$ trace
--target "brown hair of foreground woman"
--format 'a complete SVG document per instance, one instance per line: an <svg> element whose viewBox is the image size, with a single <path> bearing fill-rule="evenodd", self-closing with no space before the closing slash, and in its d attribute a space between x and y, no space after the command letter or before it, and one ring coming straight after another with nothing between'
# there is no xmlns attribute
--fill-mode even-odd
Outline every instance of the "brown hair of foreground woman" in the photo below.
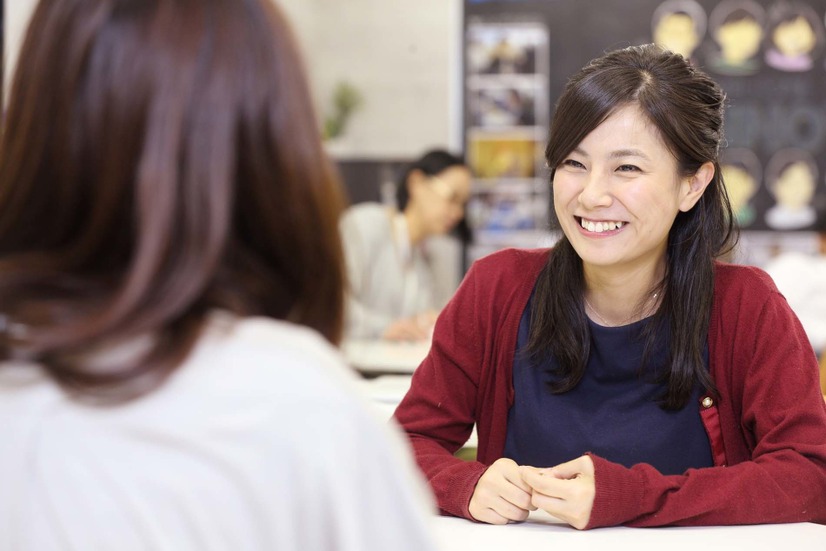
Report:
<svg viewBox="0 0 826 551"><path fill-rule="evenodd" d="M36 7L20 56L0 148L0 313L3 317L0 361L0 549L241 550L327 551L431 550L435 548L427 520L432 507L396 428L378 419L358 391L356 377L336 349L342 328L344 266L337 228L343 200L341 186L323 151L299 55L286 19L271 0L42 0Z"/></svg>
<svg viewBox="0 0 826 551"><path fill-rule="evenodd" d="M67 390L92 397L119 400L140 395L159 385L189 352L209 311L220 307L244 316L262 315L311 327L336 344L342 331L343 263L336 222L343 203L339 184L323 152L305 80L291 33L268 2L212 2L178 0L171 2L147 1L43 2L35 12L12 87L0 158L0 308L8 325L2 341L4 357L21 356L40 361ZM99 346L148 333L156 335L154 345L135 361L93 369L83 362L84 355Z"/></svg>

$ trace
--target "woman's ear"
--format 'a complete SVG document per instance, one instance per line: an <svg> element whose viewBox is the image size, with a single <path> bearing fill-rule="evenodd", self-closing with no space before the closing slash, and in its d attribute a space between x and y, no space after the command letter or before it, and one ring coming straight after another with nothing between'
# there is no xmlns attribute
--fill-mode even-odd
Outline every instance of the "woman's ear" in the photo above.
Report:
<svg viewBox="0 0 826 551"><path fill-rule="evenodd" d="M681 194L679 206L679 211L686 212L690 211L702 196L707 187L713 178L715 173L715 169L714 165L710 160L701 165L694 174L683 180L681 187Z"/></svg>

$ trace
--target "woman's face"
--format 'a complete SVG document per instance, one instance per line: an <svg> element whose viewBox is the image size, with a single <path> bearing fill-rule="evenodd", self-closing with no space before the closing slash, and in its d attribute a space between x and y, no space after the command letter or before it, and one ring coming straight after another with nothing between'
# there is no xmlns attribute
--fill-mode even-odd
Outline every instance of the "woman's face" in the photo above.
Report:
<svg viewBox="0 0 826 551"><path fill-rule="evenodd" d="M629 105L619 109L588 135L563 161L556 169L553 184L555 210L563 231L583 261L586 268L633 270L649 267L658 269L664 260L668 234L679 211L690 210L702 194L704 183L697 193L696 177L679 177L676 160L664 144L658 131L636 105ZM713 165L708 163L698 172L711 170L708 179L713 175Z"/></svg>
<svg viewBox="0 0 826 551"><path fill-rule="evenodd" d="M412 209L421 222L423 227L428 235L439 235L449 233L464 216L465 206L469 198L471 189L471 174L468 168L456 164L432 176L427 176L420 173L415 176L416 180L410 187L410 201L407 209Z"/></svg>

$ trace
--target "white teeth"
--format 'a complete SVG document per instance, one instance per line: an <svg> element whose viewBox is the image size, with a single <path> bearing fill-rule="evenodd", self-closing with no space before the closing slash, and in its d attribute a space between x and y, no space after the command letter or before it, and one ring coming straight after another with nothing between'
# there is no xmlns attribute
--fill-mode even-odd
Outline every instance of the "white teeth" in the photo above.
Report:
<svg viewBox="0 0 826 551"><path fill-rule="evenodd" d="M621 228L625 223L621 221L608 221L594 222L581 218L581 226L590 232L599 233Z"/></svg>

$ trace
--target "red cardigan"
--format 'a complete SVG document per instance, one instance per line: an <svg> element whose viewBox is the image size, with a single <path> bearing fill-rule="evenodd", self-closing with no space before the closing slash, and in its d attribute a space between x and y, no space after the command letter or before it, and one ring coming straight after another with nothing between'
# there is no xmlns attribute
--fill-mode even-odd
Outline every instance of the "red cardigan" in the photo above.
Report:
<svg viewBox="0 0 826 551"><path fill-rule="evenodd" d="M819 391L817 361L800 323L768 275L757 268L717 263L714 298L708 337L710 370L721 397L715 404L703 399L698 405L714 452L715 467L689 470L681 475L662 475L646 463L628 468L593 455L597 490L588 528L624 524L634 526L748 524L810 521L826 524L826 407ZM417 461L430 482L442 513L470 518L468 506L477 481L489 464L503 456L508 412L514 398L512 371L519 321L539 273L548 259L548 250L508 250L497 252L475 263L437 322L430 353L413 375L412 386L394 414L411 438ZM479 438L477 462L463 461L452 456L467 440L475 422Z"/></svg>

